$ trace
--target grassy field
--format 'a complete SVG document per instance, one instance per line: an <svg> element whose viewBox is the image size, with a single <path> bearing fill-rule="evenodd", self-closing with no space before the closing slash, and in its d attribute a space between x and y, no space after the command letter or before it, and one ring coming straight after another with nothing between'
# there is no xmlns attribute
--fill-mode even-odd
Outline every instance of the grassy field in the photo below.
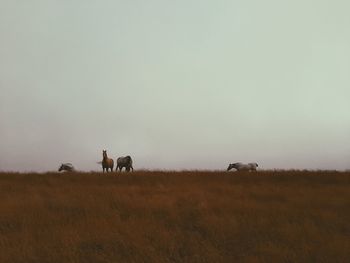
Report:
<svg viewBox="0 0 350 263"><path fill-rule="evenodd" d="M90 173L59 174L55 173L39 174L0 173L0 262L95 262L302 262L349 262L350 254L350 173L326 172L294 172L229 173L221 172L136 172L123 175Z"/></svg>

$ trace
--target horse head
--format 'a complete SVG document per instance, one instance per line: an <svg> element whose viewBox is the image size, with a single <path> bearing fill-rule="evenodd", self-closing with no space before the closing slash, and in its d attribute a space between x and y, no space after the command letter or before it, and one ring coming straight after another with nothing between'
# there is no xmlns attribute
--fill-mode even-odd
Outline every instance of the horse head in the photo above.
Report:
<svg viewBox="0 0 350 263"><path fill-rule="evenodd" d="M231 170L231 169L236 167L234 165L236 164L229 164L228 169L227 167L227 171Z"/></svg>

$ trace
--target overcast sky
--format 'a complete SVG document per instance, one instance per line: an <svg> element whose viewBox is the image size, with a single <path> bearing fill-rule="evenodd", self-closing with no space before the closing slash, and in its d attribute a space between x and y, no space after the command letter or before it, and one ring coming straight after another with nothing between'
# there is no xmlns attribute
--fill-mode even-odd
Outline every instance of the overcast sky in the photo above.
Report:
<svg viewBox="0 0 350 263"><path fill-rule="evenodd" d="M129 154L133 157L135 169L225 169L229 162L257 162L262 169L284 168L309 169L350 169L350 1L332 0L239 0L235 1L189 0L178 1L156 0L95 1L91 0L34 0L28 1L0 0L0 171L39 171L56 170L61 162L71 162L80 170L101 170L97 162L102 159L102 150L106 149L112 159Z"/></svg>

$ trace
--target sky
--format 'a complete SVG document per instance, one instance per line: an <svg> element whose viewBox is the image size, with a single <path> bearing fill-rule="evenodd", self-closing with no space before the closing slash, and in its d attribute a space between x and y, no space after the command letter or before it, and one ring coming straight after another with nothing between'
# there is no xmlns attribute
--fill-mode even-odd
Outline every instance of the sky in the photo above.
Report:
<svg viewBox="0 0 350 263"><path fill-rule="evenodd" d="M0 171L56 171L60 163L70 162L81 171L101 170L102 150L106 149L110 158L132 155L135 170L140 169L226 169L231 162L257 162L260 169L350 169L350 2L343 0L265 0L232 0L228 1L194 0L127 0L123 1L91 0L36 0L28 1L0 0Z"/></svg>

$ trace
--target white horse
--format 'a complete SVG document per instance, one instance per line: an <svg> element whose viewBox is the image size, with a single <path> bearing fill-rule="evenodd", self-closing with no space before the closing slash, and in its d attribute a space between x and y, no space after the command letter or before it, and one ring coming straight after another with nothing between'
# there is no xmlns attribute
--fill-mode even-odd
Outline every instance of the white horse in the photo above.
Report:
<svg viewBox="0 0 350 263"><path fill-rule="evenodd" d="M234 168L238 171L255 171L255 173L258 166L258 164L256 163L250 163L246 164L240 163L232 163L234 164L229 164L229 167L228 165L227 171L228 171Z"/></svg>
<svg viewBox="0 0 350 263"><path fill-rule="evenodd" d="M61 171L74 172L75 170L74 166L70 163L65 163L61 164L61 165L58 170L59 172Z"/></svg>
<svg viewBox="0 0 350 263"><path fill-rule="evenodd" d="M131 168L133 172L133 165L132 167L133 162L131 157L130 156L126 156L124 157L120 157L117 159L117 163L116 172L119 169L120 172L124 166L126 168L124 169L128 172L129 172Z"/></svg>

